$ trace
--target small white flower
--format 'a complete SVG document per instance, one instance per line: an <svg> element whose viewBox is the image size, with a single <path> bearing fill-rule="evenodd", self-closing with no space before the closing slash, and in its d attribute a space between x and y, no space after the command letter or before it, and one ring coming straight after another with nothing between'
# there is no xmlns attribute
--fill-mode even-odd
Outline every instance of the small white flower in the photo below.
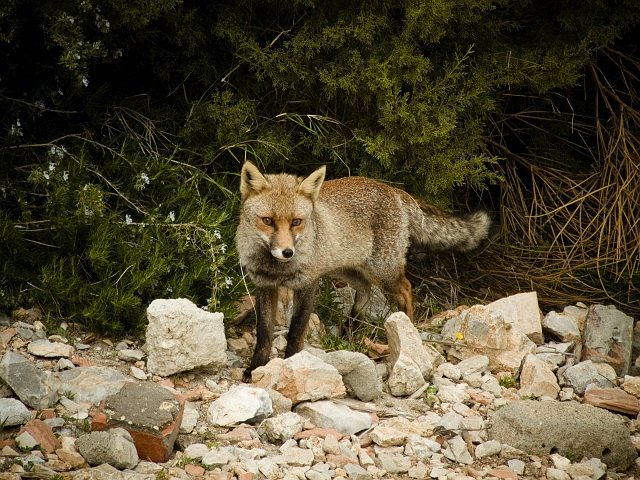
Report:
<svg viewBox="0 0 640 480"><path fill-rule="evenodd" d="M149 178L147 174L143 172L140 176L143 181L145 184L149 184Z"/></svg>
<svg viewBox="0 0 640 480"><path fill-rule="evenodd" d="M126 214L125 217L125 221L127 225L131 225L129 224L133 223L132 217L130 215Z"/></svg>
<svg viewBox="0 0 640 480"><path fill-rule="evenodd" d="M19 127L21 126L21 123L19 119L16 119L16 126Z"/></svg>
<svg viewBox="0 0 640 480"><path fill-rule="evenodd" d="M220 250L222 253L226 253L227 247L227 245L223 243L223 244L220 245Z"/></svg>
<svg viewBox="0 0 640 480"><path fill-rule="evenodd" d="M175 221L175 213L174 211L170 211L169 213L169 217L172 223L173 222Z"/></svg>
<svg viewBox="0 0 640 480"><path fill-rule="evenodd" d="M54 171L56 167L56 164L54 163L50 163L49 166L49 171Z"/></svg>
<svg viewBox="0 0 640 480"><path fill-rule="evenodd" d="M65 95L64 94L64 93L60 88L57 93L61 96Z"/></svg>
<svg viewBox="0 0 640 480"><path fill-rule="evenodd" d="M223 238L222 237L221 234L219 230L215 230L213 234L214 238L219 239Z"/></svg>
<svg viewBox="0 0 640 480"><path fill-rule="evenodd" d="M34 104L37 108L43 111L46 109L45 103L43 101L39 100L36 100Z"/></svg>
<svg viewBox="0 0 640 480"><path fill-rule="evenodd" d="M168 286L166 289L166 290L168 293L172 293L173 290L171 286Z"/></svg>
<svg viewBox="0 0 640 480"><path fill-rule="evenodd" d="M233 284L233 282L231 278L226 276L225 281L227 288L231 287Z"/></svg>
<svg viewBox="0 0 640 480"><path fill-rule="evenodd" d="M87 77L85 76L82 77L82 82L85 87L88 87L89 83L89 81Z"/></svg>
<svg viewBox="0 0 640 480"><path fill-rule="evenodd" d="M66 181L68 180L69 176L68 172L66 171L64 171L63 174L63 180Z"/></svg>
<svg viewBox="0 0 640 480"><path fill-rule="evenodd" d="M43 174L45 178L45 179L49 180L50 178L49 173L45 171Z"/></svg>

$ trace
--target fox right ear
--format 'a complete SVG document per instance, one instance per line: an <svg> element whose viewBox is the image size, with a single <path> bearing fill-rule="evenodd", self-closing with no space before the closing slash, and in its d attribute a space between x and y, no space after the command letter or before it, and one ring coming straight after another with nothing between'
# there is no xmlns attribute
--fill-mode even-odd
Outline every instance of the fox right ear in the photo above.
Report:
<svg viewBox="0 0 640 480"><path fill-rule="evenodd" d="M241 173L241 179L240 190L242 199L244 200L253 194L257 194L265 190L272 188L271 185L264 176L252 162L246 161L243 166Z"/></svg>

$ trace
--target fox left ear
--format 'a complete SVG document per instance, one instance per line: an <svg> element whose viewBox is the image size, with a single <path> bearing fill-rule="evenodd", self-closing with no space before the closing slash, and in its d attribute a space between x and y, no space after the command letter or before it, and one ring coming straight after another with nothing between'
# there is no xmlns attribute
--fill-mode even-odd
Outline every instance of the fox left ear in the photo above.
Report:
<svg viewBox="0 0 640 480"><path fill-rule="evenodd" d="M321 187L325 177L326 170L326 166L322 166L307 177L297 186L296 191L301 194L306 196L314 202L317 198L319 194Z"/></svg>

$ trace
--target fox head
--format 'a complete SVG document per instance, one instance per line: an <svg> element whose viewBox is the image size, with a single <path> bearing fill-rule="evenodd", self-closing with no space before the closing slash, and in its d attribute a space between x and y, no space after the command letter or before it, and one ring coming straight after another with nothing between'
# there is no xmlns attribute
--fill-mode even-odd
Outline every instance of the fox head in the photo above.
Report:
<svg viewBox="0 0 640 480"><path fill-rule="evenodd" d="M287 174L263 175L253 163L246 161L242 168L240 188L244 220L268 249L273 257L279 261L286 262L294 257L298 242L303 238L311 219L315 202L319 194L325 176L326 166L321 167L305 178Z"/></svg>

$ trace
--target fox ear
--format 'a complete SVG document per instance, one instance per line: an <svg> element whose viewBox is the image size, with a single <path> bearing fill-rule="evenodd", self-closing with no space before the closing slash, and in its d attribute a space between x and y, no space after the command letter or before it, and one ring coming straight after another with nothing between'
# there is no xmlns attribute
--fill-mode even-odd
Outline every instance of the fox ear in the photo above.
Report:
<svg viewBox="0 0 640 480"><path fill-rule="evenodd" d="M266 190L272 188L270 183L252 162L246 161L243 166L241 173L241 179L240 190L242 199L244 200L253 194L257 194Z"/></svg>
<svg viewBox="0 0 640 480"><path fill-rule="evenodd" d="M325 177L326 170L326 166L322 166L307 177L297 186L296 191L301 194L306 196L314 202L317 198L319 194L321 187Z"/></svg>

